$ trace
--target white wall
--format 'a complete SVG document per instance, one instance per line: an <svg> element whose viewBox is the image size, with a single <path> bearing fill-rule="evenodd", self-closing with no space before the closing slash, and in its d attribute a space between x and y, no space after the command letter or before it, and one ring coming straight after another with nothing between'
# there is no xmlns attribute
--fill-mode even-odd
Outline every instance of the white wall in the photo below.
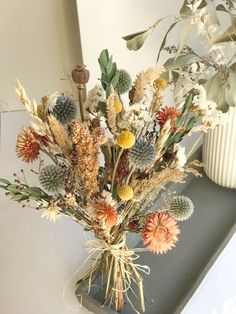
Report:
<svg viewBox="0 0 236 314"><path fill-rule="evenodd" d="M20 79L27 89L32 97L37 99L49 92L54 92L55 90L66 91L70 88L68 82L60 80L64 77L63 69L71 70L76 64L81 63L81 56L76 5L76 0L0 0L0 7L1 14L0 25L1 52L0 71L0 111L15 109L22 109L15 96L14 88L16 78Z"/></svg>

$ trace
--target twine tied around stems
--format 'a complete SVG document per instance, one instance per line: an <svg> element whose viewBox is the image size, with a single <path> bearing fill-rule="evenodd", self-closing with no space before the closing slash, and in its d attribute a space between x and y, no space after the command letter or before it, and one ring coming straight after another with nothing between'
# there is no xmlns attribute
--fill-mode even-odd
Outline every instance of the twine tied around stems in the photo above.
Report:
<svg viewBox="0 0 236 314"><path fill-rule="evenodd" d="M128 301L136 313L140 314L135 308L128 296L127 292L130 290L135 294L131 286L133 282L138 286L139 290L140 304L143 313L145 310L143 284L143 279L140 272L150 275L150 268L146 265L136 264L135 261L140 257L137 253L146 251L146 248L139 248L129 249L127 248L125 235L119 243L110 244L103 240L96 239L87 241L85 246L89 254L85 261L67 281L63 290L63 302L70 310L75 311L65 302L65 291L70 282L78 273L81 268L88 260L93 258L94 260L91 266L82 278L78 281L78 285L85 281L88 281L88 293L90 292L94 275L99 273L106 274L107 278L105 288L105 296L103 304L100 306L104 306L108 303L111 305L114 298L116 311L121 311L124 304L124 294ZM81 304L82 302L82 294L81 297Z"/></svg>

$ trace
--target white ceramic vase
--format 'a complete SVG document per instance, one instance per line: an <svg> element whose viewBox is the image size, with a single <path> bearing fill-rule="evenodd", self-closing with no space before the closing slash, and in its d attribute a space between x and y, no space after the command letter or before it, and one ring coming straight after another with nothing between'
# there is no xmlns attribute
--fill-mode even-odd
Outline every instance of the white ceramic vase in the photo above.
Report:
<svg viewBox="0 0 236 314"><path fill-rule="evenodd" d="M204 170L209 178L216 183L224 187L231 188L236 188L236 107L230 107L228 112L229 116L229 121L225 125L221 125L210 131L204 136L203 145L203 161L205 164Z"/></svg>

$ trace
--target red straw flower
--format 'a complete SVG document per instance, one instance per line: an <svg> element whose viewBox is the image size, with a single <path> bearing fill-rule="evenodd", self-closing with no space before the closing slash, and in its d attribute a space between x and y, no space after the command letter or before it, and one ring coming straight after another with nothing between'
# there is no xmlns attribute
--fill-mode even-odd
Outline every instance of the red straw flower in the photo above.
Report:
<svg viewBox="0 0 236 314"><path fill-rule="evenodd" d="M175 132L176 128L174 127L175 123L176 120L180 113L173 107L165 107L159 110L157 117L157 120L161 128L164 126L167 120L170 120L171 124L171 131L174 132Z"/></svg>

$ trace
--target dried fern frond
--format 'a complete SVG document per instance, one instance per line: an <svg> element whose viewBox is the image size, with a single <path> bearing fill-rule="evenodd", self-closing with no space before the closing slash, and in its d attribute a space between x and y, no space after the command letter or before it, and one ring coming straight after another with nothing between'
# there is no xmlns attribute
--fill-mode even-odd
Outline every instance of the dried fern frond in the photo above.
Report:
<svg viewBox="0 0 236 314"><path fill-rule="evenodd" d="M94 141L94 140L87 127L82 126L81 127L79 123L75 122L71 124L72 136L72 141L74 145L74 167L75 171L79 178L82 185L88 196L90 196L97 191L98 187L98 182L97 178L99 167L99 152Z"/></svg>
<svg viewBox="0 0 236 314"><path fill-rule="evenodd" d="M54 141L59 147L63 155L69 160L71 159L71 155L72 149L71 144L68 137L67 133L65 129L56 118L55 116L51 115L49 117L48 115L48 120L49 126L53 136L54 140Z"/></svg>
<svg viewBox="0 0 236 314"><path fill-rule="evenodd" d="M115 102L117 98L117 94L114 92L112 92L106 100L107 110L107 118L108 124L111 129L113 133L113 135L116 131L117 130L116 119Z"/></svg>
<svg viewBox="0 0 236 314"><path fill-rule="evenodd" d="M149 68L148 70L137 75L136 80L135 78L134 84L132 88L133 93L131 102L133 103L137 103L141 101L144 96L145 91L149 82L151 82L159 77L162 72L164 71L163 68Z"/></svg>

